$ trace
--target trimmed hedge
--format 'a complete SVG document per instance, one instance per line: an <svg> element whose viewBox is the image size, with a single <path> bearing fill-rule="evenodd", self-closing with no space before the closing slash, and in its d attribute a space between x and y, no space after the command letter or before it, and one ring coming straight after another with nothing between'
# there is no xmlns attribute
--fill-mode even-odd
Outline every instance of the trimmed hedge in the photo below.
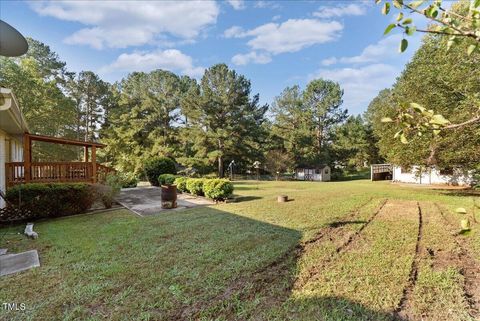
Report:
<svg viewBox="0 0 480 321"><path fill-rule="evenodd" d="M204 195L209 198L216 200L222 200L226 199L233 194L234 188L233 184L229 180L225 179L219 179L217 178L213 179L203 178L205 179L180 177L175 180L175 184L177 184L177 189L184 191L187 191L195 195Z"/></svg>
<svg viewBox="0 0 480 321"><path fill-rule="evenodd" d="M178 190L182 192L186 192L187 190L186 185L188 178L186 177L180 176L182 177L177 177L174 182L174 183L177 187L177 191Z"/></svg>
<svg viewBox="0 0 480 321"><path fill-rule="evenodd" d="M165 157L158 157L147 160L144 165L144 171L147 178L150 183L154 186L159 186L160 184L157 178L162 174L176 174L176 170L175 163L172 159Z"/></svg>
<svg viewBox="0 0 480 321"><path fill-rule="evenodd" d="M204 195L203 190L203 181L205 180L198 178L188 178L186 184L186 188L191 194L198 195Z"/></svg>
<svg viewBox="0 0 480 321"><path fill-rule="evenodd" d="M203 184L204 194L209 198L216 200L226 199L232 195L234 188L233 184L229 180L225 179L206 179Z"/></svg>
<svg viewBox="0 0 480 321"><path fill-rule="evenodd" d="M170 185L174 184L174 182L176 178L176 176L171 174L162 174L158 176L158 181L160 185Z"/></svg>
<svg viewBox="0 0 480 321"><path fill-rule="evenodd" d="M19 207L24 212L29 212L28 217L21 217L29 220L50 217L57 217L83 213L93 205L95 198L94 188L90 184L76 183L50 183L46 184L33 183L14 186L7 191L6 198L15 208ZM12 221L16 219L11 217L6 219Z"/></svg>

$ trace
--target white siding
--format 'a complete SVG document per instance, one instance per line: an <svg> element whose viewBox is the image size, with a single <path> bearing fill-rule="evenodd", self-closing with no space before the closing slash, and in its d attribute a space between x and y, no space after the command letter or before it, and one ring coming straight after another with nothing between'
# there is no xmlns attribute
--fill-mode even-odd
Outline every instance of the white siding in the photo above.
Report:
<svg viewBox="0 0 480 321"><path fill-rule="evenodd" d="M453 171L453 175L441 175L439 170L435 168L428 170L423 171L420 175L415 175L416 171L418 170L418 166L413 166L410 172L402 173L400 166L394 166L393 173L393 181L400 182L408 183L425 184L434 184L457 185L470 185L473 181L473 176L471 171L462 171L461 169L455 168Z"/></svg>
<svg viewBox="0 0 480 321"><path fill-rule="evenodd" d="M6 183L5 170L6 154L7 156L6 149L6 136L4 133L0 131L0 190L3 192L7 191L6 190ZM4 201L1 197L0 200L0 208L3 208L5 205Z"/></svg>

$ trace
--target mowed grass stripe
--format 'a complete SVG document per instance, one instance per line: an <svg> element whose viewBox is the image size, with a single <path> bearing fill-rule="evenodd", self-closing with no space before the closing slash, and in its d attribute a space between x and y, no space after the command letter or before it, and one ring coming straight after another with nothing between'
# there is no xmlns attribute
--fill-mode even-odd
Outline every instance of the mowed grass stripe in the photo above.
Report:
<svg viewBox="0 0 480 321"><path fill-rule="evenodd" d="M407 283L416 246L418 225L418 210L416 202L402 201L389 201L383 208L378 215L347 250L338 254L321 272L316 280L309 283L303 288L294 293L296 297L303 298L308 297L312 298L334 297L357 303L346 312L343 317L351 316L352 320L365 318L365 312L362 306L368 306L373 312L383 312L386 316L395 309L402 296L404 287ZM314 309L324 309L318 313L326 315L331 306L319 306ZM333 306L333 310L342 308ZM314 308L311 304L308 308Z"/></svg>
<svg viewBox="0 0 480 321"><path fill-rule="evenodd" d="M460 271L461 260L460 249L456 243L454 237L445 226L445 222L438 210L433 203L424 202L420 203L422 211L423 223L423 231L422 238L420 243L417 280L410 299L401 315L406 319L419 320L424 319L442 321L472 320L468 313L468 306L462 286L463 282L463 277Z"/></svg>

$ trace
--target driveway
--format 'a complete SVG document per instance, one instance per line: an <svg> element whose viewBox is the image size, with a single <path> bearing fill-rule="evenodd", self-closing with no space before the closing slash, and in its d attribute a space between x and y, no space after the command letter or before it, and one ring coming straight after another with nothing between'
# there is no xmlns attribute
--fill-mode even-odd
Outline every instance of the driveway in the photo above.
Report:
<svg viewBox="0 0 480 321"><path fill-rule="evenodd" d="M122 189L116 200L122 205L140 216L147 216L159 213L163 211L171 211L171 209L163 209L161 206L161 188L157 187L152 187L141 187ZM202 197L197 197L187 194L177 194L177 208L172 210L178 210L200 206L211 205L215 203Z"/></svg>

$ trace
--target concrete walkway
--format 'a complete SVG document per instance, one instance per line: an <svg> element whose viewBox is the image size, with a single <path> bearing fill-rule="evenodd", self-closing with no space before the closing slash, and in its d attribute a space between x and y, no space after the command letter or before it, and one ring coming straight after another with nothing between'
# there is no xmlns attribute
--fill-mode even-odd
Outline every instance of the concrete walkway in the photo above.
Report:
<svg viewBox="0 0 480 321"><path fill-rule="evenodd" d="M147 216L157 214L163 211L171 211L171 210L161 208L161 188L157 187L148 187L141 187L122 189L116 199L119 203L133 212L141 216ZM186 194L177 194L177 208L172 210L177 210L199 206L211 205L215 203L202 197L196 197Z"/></svg>

